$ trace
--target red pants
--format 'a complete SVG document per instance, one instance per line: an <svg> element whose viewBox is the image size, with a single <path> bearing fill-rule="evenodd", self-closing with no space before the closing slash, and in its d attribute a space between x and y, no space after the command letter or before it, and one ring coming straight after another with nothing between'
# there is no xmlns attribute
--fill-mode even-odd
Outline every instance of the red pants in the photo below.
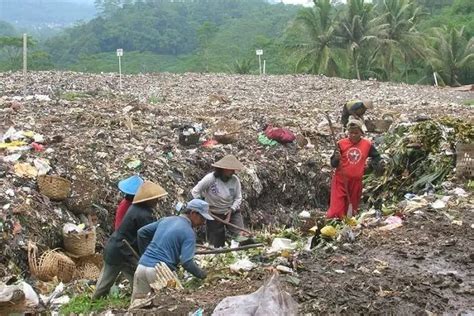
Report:
<svg viewBox="0 0 474 316"><path fill-rule="evenodd" d="M326 214L326 218L337 218L341 219L346 216L348 208L348 196L352 204L353 210L353 215L357 214L357 212L361 197L363 184L362 183L362 179L358 178L346 178L347 184L347 188L349 192L346 192L344 181L344 177L339 174L335 174L332 179L331 186L330 206Z"/></svg>

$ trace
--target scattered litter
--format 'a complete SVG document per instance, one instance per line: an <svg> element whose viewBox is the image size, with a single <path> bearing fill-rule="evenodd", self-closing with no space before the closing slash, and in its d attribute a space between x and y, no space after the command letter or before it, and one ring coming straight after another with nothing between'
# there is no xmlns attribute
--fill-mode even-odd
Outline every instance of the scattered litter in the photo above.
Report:
<svg viewBox="0 0 474 316"><path fill-rule="evenodd" d="M310 218L311 216L310 212L306 211L303 211L299 213L298 216L299 218L306 219Z"/></svg>
<svg viewBox="0 0 474 316"><path fill-rule="evenodd" d="M383 226L378 228L378 230L383 231L387 231L395 229L401 226L402 226L402 220L400 217L396 216L390 216L386 218L384 222L386 225Z"/></svg>
<svg viewBox="0 0 474 316"><path fill-rule="evenodd" d="M246 259L241 259L234 263L229 266L230 270L237 273L243 271L250 271L256 267L257 265L249 260L250 259L244 258Z"/></svg>
<svg viewBox="0 0 474 316"><path fill-rule="evenodd" d="M279 271L285 273L292 273L294 272L293 269L290 268L286 266L282 265L277 265L276 268Z"/></svg>
<svg viewBox="0 0 474 316"><path fill-rule="evenodd" d="M297 243L292 241L291 239L283 238L275 238L272 243L271 248L267 251L270 253L279 252L283 250L291 250L296 249Z"/></svg>
<svg viewBox="0 0 474 316"><path fill-rule="evenodd" d="M212 314L214 316L235 316L252 315L256 316L271 315L284 315L293 316L298 314L298 305L294 299L285 291L281 287L278 279L278 275L274 274L265 284L256 291L250 294L237 296L228 297L224 299L217 305Z"/></svg>

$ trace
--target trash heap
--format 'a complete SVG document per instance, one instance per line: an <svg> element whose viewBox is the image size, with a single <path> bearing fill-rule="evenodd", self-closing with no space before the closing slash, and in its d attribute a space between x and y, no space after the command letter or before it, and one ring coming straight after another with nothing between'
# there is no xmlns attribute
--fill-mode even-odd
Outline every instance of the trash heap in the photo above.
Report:
<svg viewBox="0 0 474 316"><path fill-rule="evenodd" d="M211 164L226 154L233 154L248 168L239 174L242 183L244 200L242 208L246 224L251 229L266 227L273 233L275 227L296 226L299 212L309 211L314 215L325 209L328 201L331 169L328 165L333 146L324 113L328 110L334 123L340 117L340 106L350 98L371 96L376 106L371 115L380 117L385 113L390 113L395 123L411 121L411 115L429 114L434 118L450 115L468 120L473 110L459 103L467 93L452 90L418 86L397 85L372 81L354 81L318 76L237 76L201 74L167 74L123 76L123 91L118 90L118 76L111 74L97 75L66 72L39 72L29 74L26 96L22 96L23 87L20 73L0 73L0 245L4 254L0 259L0 276L13 275L29 276L28 257L28 241L33 241L38 248L38 256L57 247L65 248L63 230L65 224L70 223L80 227L83 223L96 227L96 252L100 252L105 240L111 233L114 214L119 198L116 186L119 180L136 173L147 179L158 182L169 192L169 198L158 205L156 216L171 215L176 202L188 201L191 188L210 170ZM472 141L472 124L468 129L455 120L451 125L434 120L398 127L389 131L379 149L398 159L388 165L394 173L386 178L369 180L366 186L373 195L383 197L388 188L400 196L397 187L412 185L423 175L433 174L439 168L444 171L431 180L416 185L417 190L422 190L425 183L438 184L451 173L445 169L454 166L454 156L441 155L446 141L453 153L455 142L463 137ZM397 182L407 168L408 150L397 142L417 143L404 137L410 133L420 135L422 144L430 144L423 160L415 161L421 169L408 169L407 183ZM61 177L70 183L70 193L61 201L48 198L40 188L41 176ZM263 129L268 125L277 128L285 128L295 136L295 140L285 145L271 138ZM281 271L295 268L293 251L287 260L279 259L281 264L260 254L262 260ZM443 157L434 167L424 162ZM443 141L429 143L433 135L438 135ZM43 291L49 295L57 285ZM406 151L396 155L393 149ZM233 264L245 258L233 258ZM248 262L244 261L240 264L248 268Z"/></svg>
<svg viewBox="0 0 474 316"><path fill-rule="evenodd" d="M444 118L435 120L429 119L418 122L408 122L395 125L385 134L375 141L381 142L377 149L385 158L386 171L382 177L378 177L370 173L365 179L365 194L369 199L369 203L378 207L383 203L395 202L408 193L416 194L435 190L444 181L453 177L456 164L456 145L461 144L469 144L474 142L474 125L461 119Z"/></svg>

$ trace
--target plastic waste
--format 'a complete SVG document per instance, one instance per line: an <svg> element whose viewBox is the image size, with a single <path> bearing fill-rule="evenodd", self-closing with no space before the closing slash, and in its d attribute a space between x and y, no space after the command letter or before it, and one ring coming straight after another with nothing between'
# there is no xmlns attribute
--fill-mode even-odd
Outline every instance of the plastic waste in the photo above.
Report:
<svg viewBox="0 0 474 316"><path fill-rule="evenodd" d="M277 141L269 139L264 133L259 133L258 136L258 140L260 144L267 146L271 146L271 147L275 146L279 144Z"/></svg>
<svg viewBox="0 0 474 316"><path fill-rule="evenodd" d="M333 226L329 225L327 225L321 229L321 235L332 238L336 237L337 231Z"/></svg>
<svg viewBox="0 0 474 316"><path fill-rule="evenodd" d="M38 172L38 175L46 175L51 169L51 168L47 160L45 159L38 158L33 160L33 162Z"/></svg>
<svg viewBox="0 0 474 316"><path fill-rule="evenodd" d="M392 230L401 226L402 226L402 220L400 217L396 216L388 216L384 222L386 225L383 226L378 228L378 230L385 231L387 231Z"/></svg>
<svg viewBox="0 0 474 316"><path fill-rule="evenodd" d="M250 271L256 267L256 264L250 261L249 259L245 258L246 259L241 259L234 263L229 266L231 271L235 272L246 271Z"/></svg>
<svg viewBox="0 0 474 316"><path fill-rule="evenodd" d="M250 294L237 296L228 297L224 299L217 305L212 314L214 316L252 316L288 316L297 315L298 309L298 305L294 299L287 292L282 289L279 282L278 275L274 274L265 284L256 291Z"/></svg>
<svg viewBox="0 0 474 316"><path fill-rule="evenodd" d="M299 213L298 216L299 218L306 219L310 218L311 216L310 212L306 211L303 211Z"/></svg>
<svg viewBox="0 0 474 316"><path fill-rule="evenodd" d="M203 314L204 310L201 308L198 309L193 313L188 316L203 316Z"/></svg>
<svg viewBox="0 0 474 316"><path fill-rule="evenodd" d="M441 209L446 207L446 202L440 199L437 200L431 204L431 207L434 209Z"/></svg>
<svg viewBox="0 0 474 316"><path fill-rule="evenodd" d="M35 307L39 305L39 298L37 294L34 290L31 285L23 281L18 285L22 288L22 289L25 295L25 297L26 303L28 307Z"/></svg>
<svg viewBox="0 0 474 316"><path fill-rule="evenodd" d="M297 244L297 243L292 241L291 239L283 238L275 238L272 243L271 247L268 252L270 253L277 252L284 250L291 250L296 248Z"/></svg>
<svg viewBox="0 0 474 316"><path fill-rule="evenodd" d="M38 174L38 172L36 168L32 166L28 163L16 163L14 166L14 171L16 175L20 177L24 177L35 178Z"/></svg>

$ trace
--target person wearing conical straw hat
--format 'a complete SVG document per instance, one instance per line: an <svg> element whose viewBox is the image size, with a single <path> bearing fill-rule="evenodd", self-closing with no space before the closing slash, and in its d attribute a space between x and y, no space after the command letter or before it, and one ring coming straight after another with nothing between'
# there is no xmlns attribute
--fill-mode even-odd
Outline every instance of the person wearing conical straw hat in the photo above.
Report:
<svg viewBox="0 0 474 316"><path fill-rule="evenodd" d="M107 294L121 271L128 280L132 286L133 282L133 276L138 263L134 253L130 248L129 245L138 253L137 235L137 231L144 226L151 223L156 219L153 215L153 210L156 206L159 200L167 196L168 193L158 184L148 181L144 181L135 195L132 205L126 213L121 225L112 235L108 241L104 249L104 266L99 277L92 299L97 299L107 295Z"/></svg>
<svg viewBox="0 0 474 316"><path fill-rule="evenodd" d="M218 217L239 227L244 228L243 219L240 210L240 206L242 201L241 184L239 178L234 174L244 168L243 164L233 155L227 155L213 164L214 171L208 174L198 182L191 192L193 198L197 198L204 199L209 205L211 214ZM226 229L233 235L238 235L240 231L232 227L215 220L216 221L207 221L207 237L209 242L216 247L221 247L225 245Z"/></svg>
<svg viewBox="0 0 474 316"><path fill-rule="evenodd" d="M372 101L365 99L361 100L357 99L355 100L351 100L346 103L343 107L341 118L341 122L344 128L346 128L348 123L351 116L362 121L364 121L363 117L367 110L372 109L373 105ZM365 129L365 125L363 125L363 129Z"/></svg>

